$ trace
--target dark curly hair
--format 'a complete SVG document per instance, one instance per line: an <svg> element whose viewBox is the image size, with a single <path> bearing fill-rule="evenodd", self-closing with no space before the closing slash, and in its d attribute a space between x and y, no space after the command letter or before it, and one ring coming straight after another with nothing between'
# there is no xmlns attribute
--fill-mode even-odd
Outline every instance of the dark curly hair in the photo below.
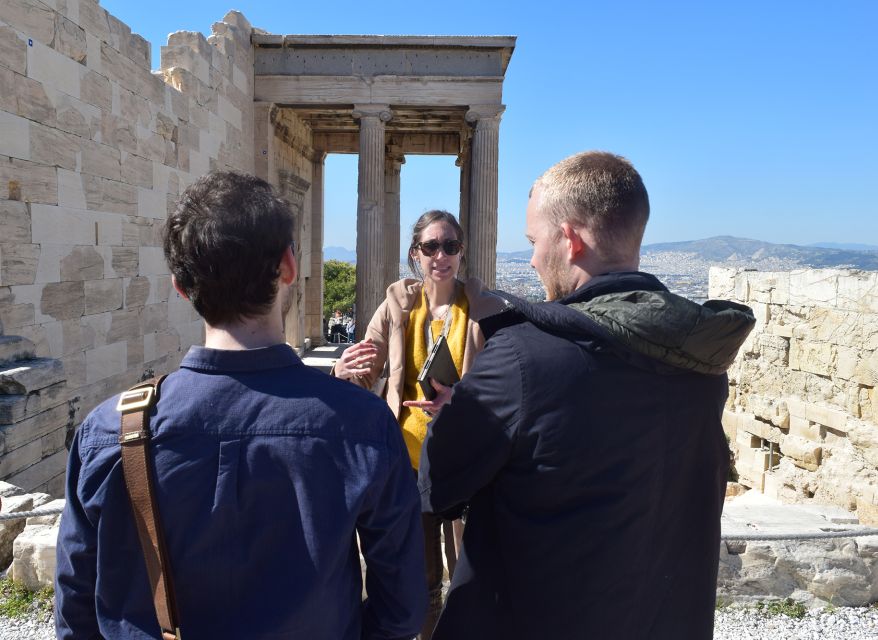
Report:
<svg viewBox="0 0 878 640"><path fill-rule="evenodd" d="M269 310L277 294L278 267L283 253L293 243L294 217L287 204L275 195L270 184L254 176L226 171L215 171L199 179L184 191L164 227L163 236L164 253L171 273L198 313L211 325L220 325L263 314Z"/></svg>

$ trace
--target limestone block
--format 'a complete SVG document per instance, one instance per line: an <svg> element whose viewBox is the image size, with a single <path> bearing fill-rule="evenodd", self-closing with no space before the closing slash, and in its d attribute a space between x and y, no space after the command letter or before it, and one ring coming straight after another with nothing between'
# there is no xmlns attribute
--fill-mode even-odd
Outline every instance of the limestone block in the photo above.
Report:
<svg viewBox="0 0 878 640"><path fill-rule="evenodd" d="M106 336L106 341L108 344L122 341L132 340L142 336L144 332L142 328L142 311L138 309L132 310L124 310L116 311L111 314L111 321L110 328Z"/></svg>
<svg viewBox="0 0 878 640"><path fill-rule="evenodd" d="M872 526L878 526L878 504L876 504L863 498L857 498L856 503L856 510L857 516L861 524Z"/></svg>
<svg viewBox="0 0 878 640"><path fill-rule="evenodd" d="M782 440L781 447L781 451L785 456L789 457L795 466L811 471L816 471L821 462L823 449L812 442L801 437L789 435Z"/></svg>
<svg viewBox="0 0 878 640"><path fill-rule="evenodd" d="M90 384L123 373L127 370L127 344L123 342L116 342L86 352L86 381Z"/></svg>
<svg viewBox="0 0 878 640"><path fill-rule="evenodd" d="M189 121L189 99L173 86L169 85L165 89L170 99L172 114L181 121ZM163 72L162 77L165 78L166 76Z"/></svg>
<svg viewBox="0 0 878 640"><path fill-rule="evenodd" d="M25 527L24 531L15 540L13 553L14 557L10 571L11 578L24 584L29 590L36 591L53 585L54 576L56 565L56 545L58 534L58 526L40 524Z"/></svg>
<svg viewBox="0 0 878 640"><path fill-rule="evenodd" d="M33 303L24 303L22 304L6 304L0 305L0 325L4 326L7 331L18 329L22 327L33 325L35 316Z"/></svg>
<svg viewBox="0 0 878 640"><path fill-rule="evenodd" d="M41 2L29 2L25 0L5 0L3 10L3 21L29 37L47 45L53 41L55 28L54 23L54 12Z"/></svg>
<svg viewBox="0 0 878 640"><path fill-rule="evenodd" d="M121 165L121 155L119 149L104 144L88 141L83 143L82 148L82 172L101 177L112 179L117 181L122 179Z"/></svg>
<svg viewBox="0 0 878 640"><path fill-rule="evenodd" d="M139 275L144 276L163 275L168 273L168 268L164 257L163 248L156 246L141 246L139 249Z"/></svg>
<svg viewBox="0 0 878 640"><path fill-rule="evenodd" d="M32 244L12 244L2 243L0 247L0 284L10 285L34 284L40 252L40 246Z"/></svg>
<svg viewBox="0 0 878 640"><path fill-rule="evenodd" d="M84 75L84 67L77 62L66 56L35 40L27 50L27 61L28 77L57 89L76 98L80 98L80 87L81 75Z"/></svg>
<svg viewBox="0 0 878 640"><path fill-rule="evenodd" d="M81 100L98 108L105 112L111 111L112 107L112 92L110 82L108 78L94 70L90 70L85 73L82 79L80 88Z"/></svg>
<svg viewBox="0 0 878 640"><path fill-rule="evenodd" d="M90 280L98 280L104 278L104 258L97 252L93 246L76 246L61 261L61 281L68 282ZM81 287L78 292L82 293Z"/></svg>
<svg viewBox="0 0 878 640"><path fill-rule="evenodd" d="M8 243L30 243L32 239L31 232L31 216L25 203L9 200L0 200L0 226L3 230L3 242Z"/></svg>
<svg viewBox="0 0 878 640"><path fill-rule="evenodd" d="M107 12L99 5L97 0L79 0L79 24L84 28L87 33L93 34L105 42L111 42L111 36ZM89 59L91 63L91 55Z"/></svg>
<svg viewBox="0 0 878 640"><path fill-rule="evenodd" d="M149 277L151 288L149 298L146 304L152 304L160 302L167 302L172 292L171 278L168 273L167 275L162 275ZM174 292L175 297L180 295Z"/></svg>
<svg viewBox="0 0 878 640"><path fill-rule="evenodd" d="M870 271L851 271L845 276L838 279L838 296L837 303L839 308L856 312L878 313L878 272Z"/></svg>
<svg viewBox="0 0 878 640"><path fill-rule="evenodd" d="M784 434L780 429L769 422L757 419L751 415L747 414L743 414L739 428L750 434L771 442L778 443L782 441Z"/></svg>
<svg viewBox="0 0 878 640"><path fill-rule="evenodd" d="M139 271L139 250L135 247L122 247L114 246L112 249L112 268L116 276L123 277L129 277L136 276Z"/></svg>
<svg viewBox="0 0 878 640"><path fill-rule="evenodd" d="M789 273L785 272L779 272L761 273L749 272L749 292L751 301L774 304L785 304L789 303L790 287Z"/></svg>
<svg viewBox="0 0 878 640"><path fill-rule="evenodd" d="M38 441L44 436L65 426L68 420L68 410L66 404L62 404L11 425L5 425L0 433L0 450L4 455L8 455L31 442Z"/></svg>
<svg viewBox="0 0 878 640"><path fill-rule="evenodd" d="M167 217L167 195L161 191L148 188L138 188L138 215L144 218L153 218L163 220Z"/></svg>
<svg viewBox="0 0 878 640"><path fill-rule="evenodd" d="M4 481L0 481L0 497L4 498L8 497L19 496L25 495L26 492L21 488L10 483Z"/></svg>
<svg viewBox="0 0 878 640"><path fill-rule="evenodd" d="M57 169L53 167L48 167L35 163L0 155L0 200L10 199L10 193L17 200L34 203L57 204Z"/></svg>
<svg viewBox="0 0 878 640"><path fill-rule="evenodd" d="M30 130L30 159L41 164L59 167L74 171L77 167L77 159L83 139L55 128L46 127L37 123L31 123Z"/></svg>
<svg viewBox="0 0 878 640"><path fill-rule="evenodd" d="M31 160L30 141L30 122L26 119L5 111L0 111L0 154L26 160Z"/></svg>
<svg viewBox="0 0 878 640"><path fill-rule="evenodd" d="M39 122L48 126L54 125L56 121L56 113L54 104L50 99L42 83L22 75L12 74L12 81L13 85L12 92L16 99L16 113L20 116ZM8 90L8 86L3 86L4 92Z"/></svg>
<svg viewBox="0 0 878 640"><path fill-rule="evenodd" d="M102 42L101 47L101 70L110 80L118 83L123 87L136 87L140 76L149 73L144 68L139 66L133 61L108 44Z"/></svg>
<svg viewBox="0 0 878 640"><path fill-rule="evenodd" d="M790 343L789 364L790 369L808 372L827 377L832 376L832 344L823 342L809 342L799 339L792 339Z"/></svg>
<svg viewBox="0 0 878 640"><path fill-rule="evenodd" d="M34 440L14 449L6 450L5 445L2 449L4 454L0 458L0 477L4 477L16 484L20 485L22 483L14 481L13 476L19 472L35 464L41 460L42 456L42 446L40 440ZM1 432L5 435L6 429Z"/></svg>
<svg viewBox="0 0 878 640"><path fill-rule="evenodd" d="M67 402L66 383L62 381L26 395L0 395L0 424L9 424L18 422L54 407Z"/></svg>
<svg viewBox="0 0 878 640"><path fill-rule="evenodd" d="M732 443L736 440L739 426L741 422L741 414L724 409L722 417L722 423L724 431Z"/></svg>
<svg viewBox="0 0 878 640"><path fill-rule="evenodd" d="M148 305L142 310L143 326L143 333L150 333L166 331L168 327L168 304L165 302Z"/></svg>
<svg viewBox="0 0 878 640"><path fill-rule="evenodd" d="M0 25L0 63L16 73L24 75L26 72L26 50L27 44L25 39L18 34L15 30L8 26Z"/></svg>
<svg viewBox="0 0 878 640"><path fill-rule="evenodd" d="M109 279L90 281L85 282L85 314L88 315L108 311L118 310L122 308L123 301L122 278Z"/></svg>
<svg viewBox="0 0 878 640"><path fill-rule="evenodd" d="M806 411L804 416L809 420L818 423L838 431L846 431L847 427L847 414L843 411L836 409L811 403L807 403L805 407Z"/></svg>
<svg viewBox="0 0 878 640"><path fill-rule="evenodd" d="M151 287L149 278L143 277L134 277L127 281L125 292L125 309L134 309L146 305L150 292Z"/></svg>
<svg viewBox="0 0 878 640"><path fill-rule="evenodd" d="M859 419L850 418L848 421L847 435L850 442L871 465L878 467L878 423Z"/></svg>
<svg viewBox="0 0 878 640"><path fill-rule="evenodd" d="M137 154L154 162L164 162L166 154L166 140L160 135L145 128L138 128L138 143Z"/></svg>
<svg viewBox="0 0 878 640"><path fill-rule="evenodd" d="M763 396L762 394L750 393L747 397L747 410L764 422L768 422L781 429L786 429L789 425L789 412L785 401L776 397Z"/></svg>
<svg viewBox="0 0 878 640"><path fill-rule="evenodd" d="M150 65L150 49L149 45L141 36L131 33L130 27L108 12L107 17L111 35L111 44L120 52L142 70L149 71Z"/></svg>
<svg viewBox="0 0 878 640"><path fill-rule="evenodd" d="M10 363L20 360L32 359L35 355L34 343L20 336L8 336L0 335L0 365L4 365ZM0 413L0 423L4 422L2 413Z"/></svg>
<svg viewBox="0 0 878 640"><path fill-rule="evenodd" d="M789 273L790 283L790 294L789 303L794 305L811 306L838 307L838 284L840 275L846 274L842 271L830 269L807 269L805 270L795 270Z"/></svg>
<svg viewBox="0 0 878 640"><path fill-rule="evenodd" d="M17 395L26 394L46 388L63 380L63 373L60 362L53 359L37 358L23 362L14 363L10 366L4 365L0 370L0 394Z"/></svg>
<svg viewBox="0 0 878 640"><path fill-rule="evenodd" d="M755 336L756 348L763 361L768 364L786 367L789 361L790 342L787 338L767 333L762 333Z"/></svg>
<svg viewBox="0 0 878 640"><path fill-rule="evenodd" d="M77 62L82 63L86 60L87 50L85 31L73 22L60 14L61 13L55 13L54 36L52 45L55 50Z"/></svg>
<svg viewBox="0 0 878 640"><path fill-rule="evenodd" d="M61 358L65 377L70 388L78 389L86 383L86 367L85 352L77 352L65 356ZM82 420L83 415L77 419Z"/></svg>
<svg viewBox="0 0 878 640"><path fill-rule="evenodd" d="M58 169L58 203L61 207L83 210L85 210L87 205L85 198L85 194L81 174L77 172L69 171L62 169Z"/></svg>
<svg viewBox="0 0 878 640"><path fill-rule="evenodd" d="M203 55L189 46L177 45L161 46L161 69L182 68L187 70L204 83L209 83L209 72L210 64L209 59L210 51L205 51ZM177 34L170 34L169 43L172 37ZM210 47L205 40L204 45Z"/></svg>
<svg viewBox="0 0 878 640"><path fill-rule="evenodd" d="M114 87L118 99L114 101L113 113L128 122L139 127L144 127L148 126L151 120L151 114L150 105L144 98L125 88L118 85Z"/></svg>
<svg viewBox="0 0 878 640"><path fill-rule="evenodd" d="M790 417L790 424L789 435L800 437L813 442L821 443L824 438L824 430L819 424L800 417Z"/></svg>
<svg viewBox="0 0 878 640"><path fill-rule="evenodd" d="M123 155L121 171L123 182L141 187L152 188L153 184L153 170L151 162L133 154L127 153Z"/></svg>
<svg viewBox="0 0 878 640"><path fill-rule="evenodd" d="M58 475L63 475L66 466L67 452L63 448L43 458L9 477L11 481L31 491L45 491L51 483L57 484Z"/></svg>
<svg viewBox="0 0 878 640"><path fill-rule="evenodd" d="M8 567L12 561L13 541L25 529L25 519L16 520L0 521L0 566ZM33 510L33 496L26 494L7 497L3 498L2 514L18 513Z"/></svg>
<svg viewBox="0 0 878 640"><path fill-rule="evenodd" d="M82 281L74 282L49 283L43 286L40 301L40 312L45 315L57 320L76 318L82 315L84 308L84 289Z"/></svg>
<svg viewBox="0 0 878 640"><path fill-rule="evenodd" d="M99 129L101 114L97 107L57 91L52 97L56 110L56 127L65 132L80 137L77 141L80 146L93 138Z"/></svg>
<svg viewBox="0 0 878 640"><path fill-rule="evenodd" d="M137 211L137 191L135 187L126 183L90 175L83 175L83 180L88 208L92 210L135 215Z"/></svg>
<svg viewBox="0 0 878 640"><path fill-rule="evenodd" d="M232 81L235 87L239 89L243 93L251 93L252 77L252 73L249 74L243 71L239 67L235 66L232 69Z"/></svg>
<svg viewBox="0 0 878 640"><path fill-rule="evenodd" d="M34 204L31 208L33 242L45 245L93 244L96 240L95 219L88 212L69 208Z"/></svg>
<svg viewBox="0 0 878 640"><path fill-rule="evenodd" d="M842 346L837 346L834 348L835 356L835 377L841 378L845 380L852 380L856 376L857 366L859 362L859 350L855 348Z"/></svg>

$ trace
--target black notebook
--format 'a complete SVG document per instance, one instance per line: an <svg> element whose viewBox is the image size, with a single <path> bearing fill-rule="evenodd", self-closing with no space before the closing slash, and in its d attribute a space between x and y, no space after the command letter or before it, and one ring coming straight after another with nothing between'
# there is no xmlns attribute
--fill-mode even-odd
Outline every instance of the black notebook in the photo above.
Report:
<svg viewBox="0 0 878 640"><path fill-rule="evenodd" d="M436 392L428 380L430 377L445 386L451 386L460 380L450 352L445 336L441 335L434 344L419 374L417 379L426 399L431 400L436 396Z"/></svg>

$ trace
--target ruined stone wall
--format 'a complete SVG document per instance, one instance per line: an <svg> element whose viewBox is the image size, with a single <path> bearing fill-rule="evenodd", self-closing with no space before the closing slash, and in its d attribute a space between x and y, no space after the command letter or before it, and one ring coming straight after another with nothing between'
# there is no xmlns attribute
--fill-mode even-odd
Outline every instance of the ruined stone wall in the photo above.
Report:
<svg viewBox="0 0 878 640"><path fill-rule="evenodd" d="M730 395L724 416L724 426L730 438L740 482L791 503L809 501L838 505L857 512L861 522L878 524L878 306L878 272L843 270L802 270L770 273L710 268L710 297L737 300L753 307L758 322L730 370Z"/></svg>
<svg viewBox="0 0 878 640"><path fill-rule="evenodd" d="M234 11L212 27L212 37L186 32L172 34L162 52L162 70L150 72L150 44L92 0L4 0L0 5L0 323L7 337L20 336L33 343L35 355L61 361L66 397L60 399L70 411L68 426L77 424L98 402L147 376L172 370L190 344L202 341L203 327L189 304L173 293L160 244L160 226L183 188L210 169L227 167L253 172L253 58L248 21ZM38 447L11 422L0 426L1 440L63 461L63 438L55 436L50 445ZM64 464L55 464L45 471L54 477L33 477L25 488L50 487L56 492ZM26 367L28 359L0 365L0 369Z"/></svg>

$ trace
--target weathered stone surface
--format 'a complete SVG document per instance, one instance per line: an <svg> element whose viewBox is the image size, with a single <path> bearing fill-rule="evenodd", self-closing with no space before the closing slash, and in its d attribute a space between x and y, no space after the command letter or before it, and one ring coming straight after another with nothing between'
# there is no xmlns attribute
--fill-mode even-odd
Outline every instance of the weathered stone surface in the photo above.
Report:
<svg viewBox="0 0 878 640"><path fill-rule="evenodd" d="M25 529L25 518L16 520L0 521L0 566L8 567L12 561L13 541ZM33 496L24 494L4 497L1 512L4 514L25 512L33 509Z"/></svg>
<svg viewBox="0 0 878 640"><path fill-rule="evenodd" d="M0 154L21 159L31 160L31 150L30 131L32 123L25 118L0 110Z"/></svg>
<svg viewBox="0 0 878 640"><path fill-rule="evenodd" d="M68 412L66 404L62 404L10 425L5 425L0 428L0 451L5 456L31 442L38 440L50 433L65 427L68 419ZM63 446L63 438L60 446Z"/></svg>
<svg viewBox="0 0 878 640"><path fill-rule="evenodd" d="M82 172L115 180L121 180L121 166L120 151L113 147L95 142L85 142L82 147Z"/></svg>
<svg viewBox="0 0 878 640"><path fill-rule="evenodd" d="M30 133L30 159L35 162L51 166L55 166L70 170L77 169L77 158L82 140L78 137L55 128L47 127L32 122Z"/></svg>
<svg viewBox="0 0 878 640"><path fill-rule="evenodd" d="M139 270L139 252L137 248L132 246L114 247L112 249L112 268L116 276L125 277L129 277L136 276Z"/></svg>
<svg viewBox="0 0 878 640"><path fill-rule="evenodd" d="M46 492L52 484L57 486L59 476L63 476L67 458L67 452L62 448L48 456L44 451L40 459L33 464L10 476L8 480L30 491L37 491ZM36 444L42 444L38 440Z"/></svg>
<svg viewBox="0 0 878 640"><path fill-rule="evenodd" d="M22 360L30 359L35 356L35 351L34 344L28 340L19 336L8 336L0 335L0 365ZM0 413L0 425L4 422Z"/></svg>
<svg viewBox="0 0 878 640"><path fill-rule="evenodd" d="M65 55L75 61L81 63L86 60L87 50L85 31L73 22L60 14L56 12L55 19L53 47L60 53Z"/></svg>
<svg viewBox="0 0 878 640"><path fill-rule="evenodd" d="M53 585L56 563L56 544L58 533L58 525L39 524L26 526L23 532L16 538L13 551L14 559L10 571L10 577L19 582L32 591L37 591Z"/></svg>
<svg viewBox="0 0 878 640"><path fill-rule="evenodd" d="M93 70L89 70L83 77L80 90L80 96L83 101L101 109L103 112L110 112L112 108L112 91L109 79L103 75Z"/></svg>
<svg viewBox="0 0 878 640"><path fill-rule="evenodd" d="M0 370L0 394L15 395L25 395L45 388L63 381L64 377L60 361L54 359L38 358L22 362L17 362L10 366L4 365Z"/></svg>
<svg viewBox="0 0 878 640"><path fill-rule="evenodd" d="M53 41L55 28L54 21L54 12L41 2L29 2L25 0L4 0L3 13L3 21L14 28L47 45Z"/></svg>
<svg viewBox="0 0 878 640"><path fill-rule="evenodd" d="M13 74L14 90L16 101L17 114L21 116L48 126L53 126L56 122L56 111L54 105L47 95L43 86L40 82L24 76Z"/></svg>
<svg viewBox="0 0 878 640"><path fill-rule="evenodd" d="M80 317L84 312L84 289L83 282L73 282L49 283L43 287L40 305L41 314L47 315L59 320Z"/></svg>
<svg viewBox="0 0 878 640"><path fill-rule="evenodd" d="M106 342L109 344L114 342L131 340L139 337L143 335L142 324L142 310L125 310L113 312L111 316L111 325L106 337Z"/></svg>
<svg viewBox="0 0 878 640"><path fill-rule="evenodd" d="M2 65L19 74L25 75L26 71L26 48L27 44L25 40L19 37L15 30L5 25L0 25L0 61L2 61Z"/></svg>
<svg viewBox="0 0 878 640"><path fill-rule="evenodd" d="M0 395L0 424L9 424L21 421L66 402L66 383L62 381L26 395Z"/></svg>
<svg viewBox="0 0 878 640"><path fill-rule="evenodd" d="M86 352L86 380L89 384L122 374L127 370L127 346L125 342L116 342Z"/></svg>
<svg viewBox="0 0 878 640"><path fill-rule="evenodd" d="M166 302L148 305L143 310L143 333L149 333L165 331L168 327L168 306Z"/></svg>
<svg viewBox="0 0 878 640"><path fill-rule="evenodd" d="M85 314L87 315L121 309L123 304L122 278L116 278L114 279L109 279L89 281L85 282Z"/></svg>
<svg viewBox="0 0 878 640"><path fill-rule="evenodd" d="M69 254L61 260L60 268L62 281L73 281L96 280L103 278L104 274L104 259L92 246L79 246L73 248ZM81 286L77 292L82 293Z"/></svg>
<svg viewBox="0 0 878 640"><path fill-rule="evenodd" d="M27 69L29 77L47 86L76 98L80 98L80 80L85 68L77 62L47 46L35 40L27 51Z"/></svg>
<svg viewBox="0 0 878 640"><path fill-rule="evenodd" d="M0 200L0 226L3 230L3 242L8 243L31 243L31 216L26 203L8 200Z"/></svg>
<svg viewBox="0 0 878 640"><path fill-rule="evenodd" d="M146 305L150 292L150 282L148 278L144 277L135 277L130 280L126 289L125 296L125 305L127 309L132 309Z"/></svg>
<svg viewBox="0 0 878 640"><path fill-rule="evenodd" d="M122 163L122 181L126 183L151 189L153 186L153 167L152 162L133 154L127 154Z"/></svg>
<svg viewBox="0 0 878 640"><path fill-rule="evenodd" d="M34 203L57 204L57 169L28 161L0 156L0 200L16 200Z"/></svg>
<svg viewBox="0 0 878 640"><path fill-rule="evenodd" d="M0 247L0 282L4 285L11 285L34 284L36 276L37 266L40 254L40 246L32 244L12 244L2 243Z"/></svg>
<svg viewBox="0 0 878 640"><path fill-rule="evenodd" d="M90 210L132 214L137 214L137 192L135 187L118 181L89 175L83 175L87 205Z"/></svg>

